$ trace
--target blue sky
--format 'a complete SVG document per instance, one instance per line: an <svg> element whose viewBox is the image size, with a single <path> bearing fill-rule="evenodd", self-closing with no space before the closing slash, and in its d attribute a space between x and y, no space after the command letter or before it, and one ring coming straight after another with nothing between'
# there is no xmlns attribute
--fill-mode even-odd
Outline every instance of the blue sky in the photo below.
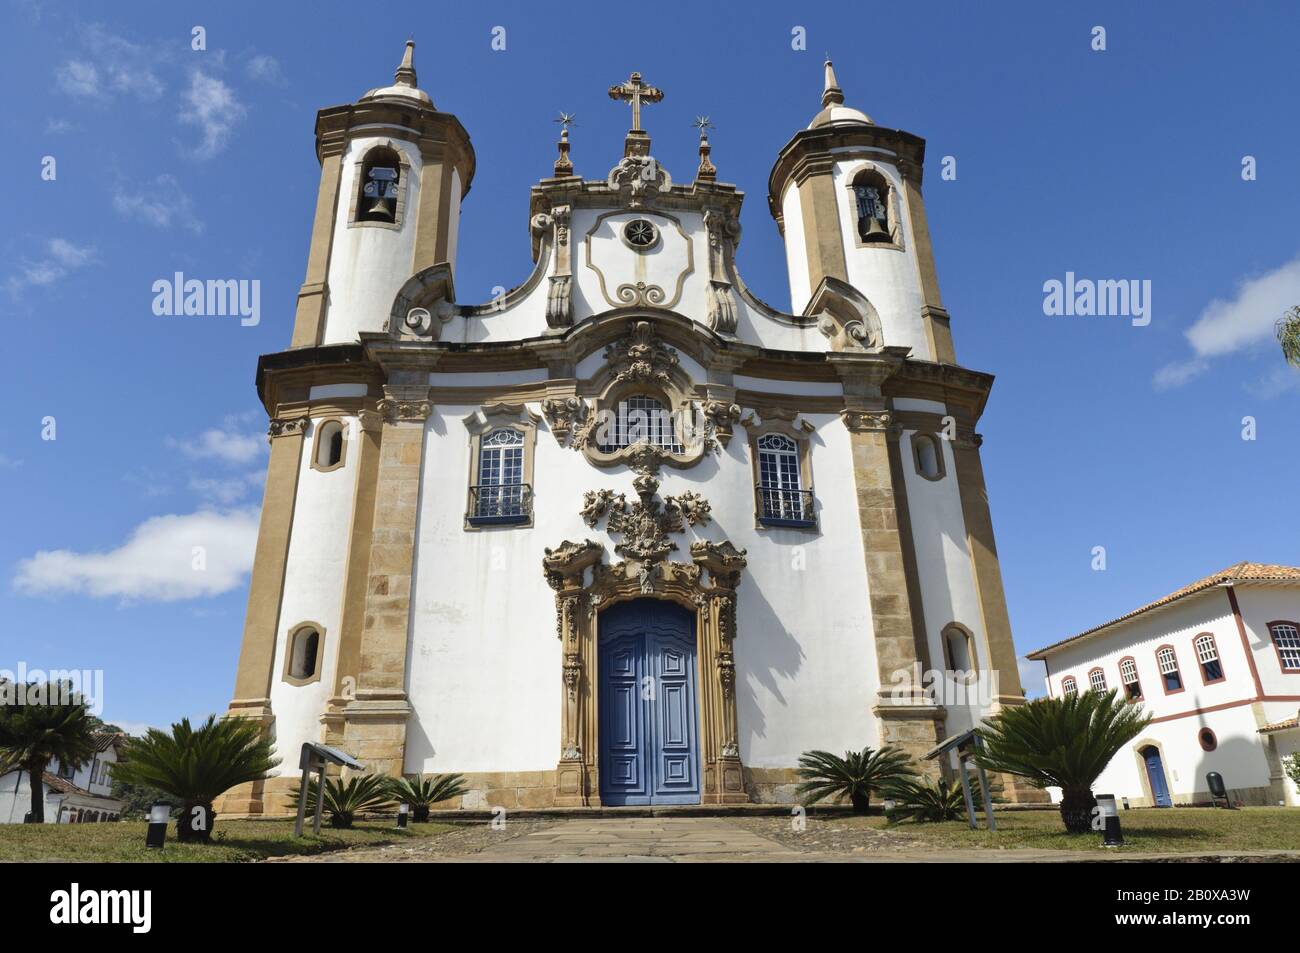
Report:
<svg viewBox="0 0 1300 953"><path fill-rule="evenodd" d="M959 361L998 376L983 423L984 461L1017 646L1021 653L1109 618L1239 559L1297 564L1298 373L1285 367L1269 331L1284 307L1300 303L1300 146L1294 61L1300 21L1283 5L1151 4L749 4L738 19L720 5L661 2L651 10L574 2L561 17L536 4L281 5L25 2L0 9L3 166L8 212L0 239L0 313L6 340L0 471L5 516L0 552L0 667L105 669L105 717L133 726L223 710L232 690L265 452L265 420L252 385L257 355L287 346L318 182L313 114L389 81L407 35L415 35L421 86L466 125L479 167L462 215L458 298L479 301L528 273L527 188L551 169L559 109L577 113L572 155L579 173L602 178L618 158L628 110L604 91L636 68L668 95L644 114L657 157L681 180L695 168L693 117L708 113L719 176L747 192L739 267L763 298L788 308L783 248L766 208L766 180L777 151L819 108L822 52L833 56L849 104L928 139L925 200ZM153 315L151 283L178 271L197 277L261 279L261 322ZM1042 283L1066 275L1152 281L1152 323L1142 328L1120 317L1046 317ZM207 573L189 572L189 538L210 538ZM206 28L207 51L190 50L193 26ZM940 179L942 156L957 158L957 179ZM1106 51L1089 48L1095 25L1106 27ZM1240 439L1245 415L1257 419L1257 440ZM1106 547L1106 571L1091 569L1093 546ZM806 28L807 51L791 50L793 28ZM493 27L505 26L506 51L491 50ZM1242 181L1245 155L1256 157L1257 180ZM56 179L42 180L42 157L56 158ZM42 440L44 418L54 417L56 440Z"/></svg>

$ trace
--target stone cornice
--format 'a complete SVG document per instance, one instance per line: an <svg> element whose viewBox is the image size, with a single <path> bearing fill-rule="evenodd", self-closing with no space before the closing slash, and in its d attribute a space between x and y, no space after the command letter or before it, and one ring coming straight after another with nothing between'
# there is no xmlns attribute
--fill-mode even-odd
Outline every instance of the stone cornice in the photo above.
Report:
<svg viewBox="0 0 1300 953"><path fill-rule="evenodd" d="M781 219L781 198L787 184L793 177L797 180L824 168L832 160L853 152L844 150L862 150L862 156L895 165L908 178L920 185L926 140L905 131L872 125L846 125L803 129L795 134L779 154L769 177L768 198L769 209L774 219Z"/></svg>
<svg viewBox="0 0 1300 953"><path fill-rule="evenodd" d="M425 159L442 160L454 165L459 171L463 198L469 191L476 168L476 158L468 133L456 117L415 101L372 100L324 108L318 112L316 124L316 148L318 160L343 153L348 139L360 136L380 136L400 139L416 143Z"/></svg>

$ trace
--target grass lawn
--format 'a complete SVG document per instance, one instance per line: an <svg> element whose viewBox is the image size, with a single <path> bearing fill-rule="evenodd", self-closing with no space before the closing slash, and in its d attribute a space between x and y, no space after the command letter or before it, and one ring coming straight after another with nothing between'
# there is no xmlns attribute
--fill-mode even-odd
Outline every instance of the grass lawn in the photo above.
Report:
<svg viewBox="0 0 1300 953"><path fill-rule="evenodd" d="M1300 811L1293 808L1251 807L1231 811L1205 808L1132 809L1119 814L1126 844L1117 850L1136 852L1194 852L1240 850L1300 850ZM965 821L930 824L904 823L887 828L893 832L916 836L919 847L952 848L1018 848L1104 851L1100 834L1066 835L1057 811L1000 812L996 814L997 832L984 831L981 813L981 829L973 832ZM848 818L848 822L881 829L887 827L884 817Z"/></svg>
<svg viewBox="0 0 1300 953"><path fill-rule="evenodd" d="M166 844L163 850L147 850L144 846L147 824L143 822L84 824L0 825L0 863L77 861L92 862L240 862L287 855L313 854L357 846L376 846L435 836L456 829L453 825L434 822L410 825L404 832L395 828L393 820L358 821L352 830L335 830L323 825L319 838L310 835L310 818L303 838L293 838L293 821L224 821L218 818L211 845L181 845L175 838L174 823L169 827Z"/></svg>

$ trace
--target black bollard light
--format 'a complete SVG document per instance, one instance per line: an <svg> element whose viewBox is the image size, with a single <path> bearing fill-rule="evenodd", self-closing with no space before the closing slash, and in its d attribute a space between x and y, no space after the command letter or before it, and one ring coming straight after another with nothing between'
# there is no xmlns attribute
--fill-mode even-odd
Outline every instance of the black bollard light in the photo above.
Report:
<svg viewBox="0 0 1300 953"><path fill-rule="evenodd" d="M1103 847L1117 847L1122 846L1124 842L1116 799L1113 795L1101 794L1095 798L1102 822L1103 842Z"/></svg>
<svg viewBox="0 0 1300 953"><path fill-rule="evenodd" d="M158 802L151 805L146 840L146 849L162 849L165 841L166 831L170 816L171 806L168 802Z"/></svg>
<svg viewBox="0 0 1300 953"><path fill-rule="evenodd" d="M397 828L402 829L407 827L410 808L408 803L403 802L399 805L397 817Z"/></svg>

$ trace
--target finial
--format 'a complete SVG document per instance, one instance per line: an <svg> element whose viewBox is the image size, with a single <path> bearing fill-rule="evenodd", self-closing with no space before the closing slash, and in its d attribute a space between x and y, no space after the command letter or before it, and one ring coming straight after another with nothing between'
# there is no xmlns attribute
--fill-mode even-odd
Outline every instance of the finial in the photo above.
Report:
<svg viewBox="0 0 1300 953"><path fill-rule="evenodd" d="M561 135L558 144L559 155L554 165L554 176L558 178L573 176L573 165L569 157L570 145L568 135L569 126L576 124L576 115L561 111L558 118L552 121L560 123L562 127Z"/></svg>
<svg viewBox="0 0 1300 953"><path fill-rule="evenodd" d="M824 89L822 95L822 107L826 108L833 104L844 104L844 95L842 90L838 85L831 60L827 54L824 65Z"/></svg>
<svg viewBox="0 0 1300 953"><path fill-rule="evenodd" d="M625 157L635 155L648 156L650 141L648 134L641 128L640 113L642 105L660 102L665 97L662 90L644 83L640 73L634 71L626 82L609 87L608 93L611 99L629 102L632 108L632 127L625 139Z"/></svg>
<svg viewBox="0 0 1300 953"><path fill-rule="evenodd" d="M696 181L713 182L716 178L716 168L710 159L711 147L707 137L709 129L714 127L707 116L697 116L692 125L699 129L699 151L700 161L696 175Z"/></svg>
<svg viewBox="0 0 1300 953"><path fill-rule="evenodd" d="M395 73L395 85L417 88L417 78L413 60L415 43L413 39L407 39L402 59Z"/></svg>

